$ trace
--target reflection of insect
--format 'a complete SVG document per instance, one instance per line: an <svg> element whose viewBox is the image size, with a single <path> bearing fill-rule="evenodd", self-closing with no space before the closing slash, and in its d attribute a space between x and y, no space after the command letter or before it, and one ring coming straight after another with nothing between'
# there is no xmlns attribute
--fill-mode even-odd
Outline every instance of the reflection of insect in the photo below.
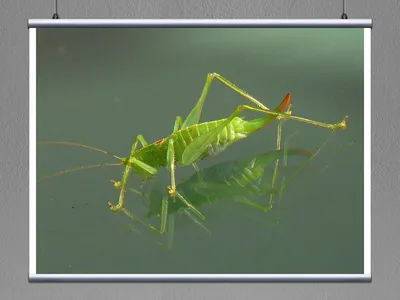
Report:
<svg viewBox="0 0 400 300"><path fill-rule="evenodd" d="M114 181L115 187L120 189L119 202L115 205L108 203L112 211L119 211L123 209L124 201L129 174L133 170L147 178L151 177L158 173L160 167L164 166L168 168L171 178L171 185L167 187L171 197L176 197L175 169L177 165L185 166L192 164L197 171L196 161L220 153L233 143L245 138L264 127L275 119L290 119L335 130L346 128L346 119L336 124L328 124L290 115L290 111L284 114L284 110L290 105L291 96L289 92L279 106L272 111L247 93L230 82L220 75L215 73L209 73L204 88L197 103L184 121L180 117L176 117L173 133L170 135L151 144L147 143L142 135L138 135L133 144L129 157L123 158L111 154L121 161L121 165L125 165L125 170L121 181ZM238 106L228 118L198 124L210 85L215 78L223 83L256 105L257 107L245 105ZM245 110L260 112L266 116L247 121L237 116ZM205 218L185 197L178 197L190 210L195 212L201 219ZM64 142L42 142L46 144L61 144L84 147L109 154L111 153L80 144ZM139 141L143 147L138 149ZM165 228L165 221L161 226ZM166 220L166 216L161 219Z"/></svg>
<svg viewBox="0 0 400 300"><path fill-rule="evenodd" d="M268 195L276 195L280 198L281 193L286 189L291 180L295 178L297 171L293 174L285 181L286 176L283 177L282 183L279 188L273 183L273 174L265 172L267 167L280 159L292 156L300 156L308 158L306 162L301 166L305 167L317 153L307 150L286 148L252 156L234 161L226 161L198 171L188 178L177 185L176 190L178 196L190 200L191 204L196 207L204 206L215 203L224 199L231 199L265 212L269 211L273 207L274 203L270 200L269 204L261 203L252 198ZM167 220L163 220L168 214L168 226L158 229L149 222L142 219L134 215L126 205L122 210L124 213L135 221L157 233L167 233L167 244L160 243L170 249L174 238L175 222L174 213L182 212L187 216L197 225L207 232L205 233L211 234L204 224L190 214L186 205L180 201L168 201L169 195L154 188L148 193L132 188L128 188L129 191L142 196L149 200L148 210L146 214L146 218L150 218L154 216L161 217L161 224L166 224ZM135 232L140 233L135 226Z"/></svg>
<svg viewBox="0 0 400 300"><path fill-rule="evenodd" d="M267 166L284 157L291 156L303 156L311 159L315 153L310 151L299 149L281 149L234 161L225 162L200 170L184 181L177 185L177 193L186 199L190 199L192 205L198 207L216 202L231 197L236 201L249 205L265 212L269 211L273 205L272 201L266 206L251 199L253 197L272 194L280 194L287 185L283 186L279 189L275 187L270 179L265 176L265 170ZM188 214L186 205L179 201L166 201L167 197L160 192L154 189L148 195L134 189L128 189L136 193L143 195L150 200L149 210L147 214L147 218L155 215L162 216L162 211L166 210L169 214L173 214L179 211L183 211ZM165 232L165 228L161 227L161 232ZM127 216L131 215L127 210Z"/></svg>

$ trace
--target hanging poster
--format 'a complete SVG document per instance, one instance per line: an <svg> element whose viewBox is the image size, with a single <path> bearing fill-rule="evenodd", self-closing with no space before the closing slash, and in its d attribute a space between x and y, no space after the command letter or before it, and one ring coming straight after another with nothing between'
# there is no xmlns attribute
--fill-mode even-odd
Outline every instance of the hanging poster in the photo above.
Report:
<svg viewBox="0 0 400 300"><path fill-rule="evenodd" d="M29 276L32 281L317 281L371 280L371 194L370 190L371 104L371 20L29 20L30 45L30 187L29 209L30 255Z"/></svg>

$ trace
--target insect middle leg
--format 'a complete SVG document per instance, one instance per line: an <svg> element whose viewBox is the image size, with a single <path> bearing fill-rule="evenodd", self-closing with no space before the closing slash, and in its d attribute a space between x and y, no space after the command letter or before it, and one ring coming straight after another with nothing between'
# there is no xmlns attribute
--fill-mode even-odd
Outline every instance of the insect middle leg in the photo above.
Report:
<svg viewBox="0 0 400 300"><path fill-rule="evenodd" d="M175 156L174 141L175 140L171 139L168 141L167 160L167 167L170 172L171 176L171 184L168 188L169 195L174 199L177 196L188 208L189 209L196 213L200 218L205 219L204 215L199 211L182 196L176 189L175 169L176 167L175 160Z"/></svg>
<svg viewBox="0 0 400 300"><path fill-rule="evenodd" d="M171 176L171 185L167 186L170 197L164 197L162 200L161 219L161 223L160 230L162 234L166 231L166 227L168 214L168 202L171 197L174 202L177 196L189 209L193 211L199 216L204 219L204 216L192 205L176 190L176 186L175 171L176 167L175 160L175 156L174 139L168 140L167 157L167 168L170 172ZM177 116L175 120L174 124L173 133L181 129L182 127L182 117ZM199 169L196 164L192 162L192 165L195 169L197 173ZM173 223L173 219L169 221ZM173 218L171 215L170 219Z"/></svg>

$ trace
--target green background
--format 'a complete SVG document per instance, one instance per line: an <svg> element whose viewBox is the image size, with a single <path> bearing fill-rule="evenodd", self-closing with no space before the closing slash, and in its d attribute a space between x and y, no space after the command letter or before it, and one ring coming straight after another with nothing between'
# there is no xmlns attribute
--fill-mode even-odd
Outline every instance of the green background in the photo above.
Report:
<svg viewBox="0 0 400 300"><path fill-rule="evenodd" d="M176 115L185 116L197 101L208 72L218 72L254 96L270 108L278 105L288 91L293 94L293 114L330 123L339 122L345 114L350 116L348 130L337 134L304 172L293 181L285 192L277 213L267 215L228 200L200 209L207 217L206 226L214 233L210 238L189 219L177 215L173 250L166 251L153 243L144 229L138 234L128 229L129 219L124 215L113 216L105 202L118 200L118 193L108 181L121 178L122 169L113 167L93 169L68 174L38 183L37 200L37 273L363 273L363 29L38 29L37 45L37 141L53 140L81 142L125 156L129 154L133 139L141 132L149 142L170 134ZM38 177L76 166L111 161L108 157L83 149L59 146L39 146L37 166ZM233 160L273 150L275 146L276 126L272 125L219 155L201 163L201 168L227 160ZM225 117L246 100L216 81L212 87L204 109L203 120L213 120ZM291 147L317 150L330 135L328 130L288 121L284 128L285 136L298 130L299 134L289 142ZM193 170L189 167L176 170L178 181L190 176ZM160 187L168 184L168 175L163 171L156 180ZM266 220L275 220L276 227L265 225ZM130 195L129 200L141 202L140 198Z"/></svg>

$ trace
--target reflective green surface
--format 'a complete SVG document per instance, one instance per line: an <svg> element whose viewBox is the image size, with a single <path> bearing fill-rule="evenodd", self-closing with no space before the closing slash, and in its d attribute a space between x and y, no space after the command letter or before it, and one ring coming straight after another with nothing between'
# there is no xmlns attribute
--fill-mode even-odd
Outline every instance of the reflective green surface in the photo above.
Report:
<svg viewBox="0 0 400 300"><path fill-rule="evenodd" d="M287 186L279 204L266 213L245 204L236 202L231 197L198 207L207 218L204 223L211 235L182 213L174 214L175 226L172 250L158 245L158 236L121 213L114 216L107 206L107 201L117 202L119 193L109 181L121 179L123 169L119 167L96 168L71 173L39 182L37 190L37 273L359 273L363 273L363 29L37 29L37 141L72 141L90 145L124 156L128 155L136 135L142 133L149 143L172 133L175 116L185 117L198 100L208 72L218 72L271 108L278 105L288 91L292 94L293 114L328 123L337 123L349 114L348 129L335 134L312 162ZM37 177L78 166L106 162L116 162L112 158L86 149L62 146L38 146ZM205 168L227 161L233 162L274 150L276 145L277 122L214 157L200 162L199 167ZM251 104L218 81L212 84L201 120L212 120L228 117L238 104ZM283 140L297 131L288 146L316 151L331 136L329 130L287 120L283 127ZM134 213L143 217L148 213L149 200L134 193L128 193L127 200ZM143 190L149 193L155 189L164 193L169 182L168 174L164 168L154 181L144 185ZM287 167L279 173L278 180L295 172L305 160L301 158L289 158ZM193 167L177 168L177 182L184 182L194 173ZM258 203L268 203L270 198L270 194L250 196ZM140 189L141 178L131 176L130 187ZM265 180L272 180L273 164L265 170ZM148 221L159 227L159 219L153 217ZM249 112L247 118L260 116Z"/></svg>

